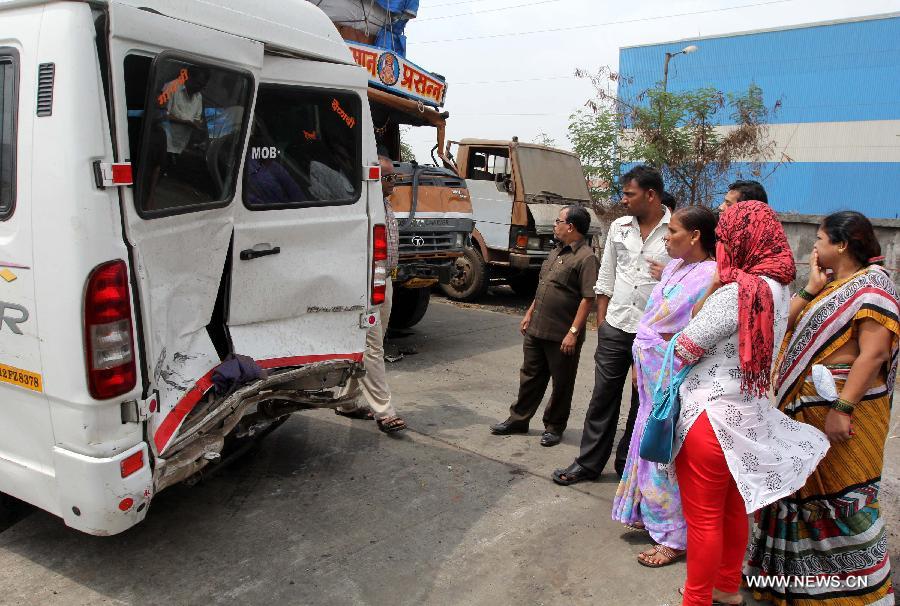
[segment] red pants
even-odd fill
[[[683,513],[687,523],[687,577],[683,600],[685,606],[708,606],[711,602],[713,588],[728,593],[738,593],[741,580],[741,568],[747,545],[749,528],[745,505],[727,465],[725,457],[705,411],[692,426],[675,461],[677,478],[681,493]]]

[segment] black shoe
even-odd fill
[[[584,481],[593,481],[598,479],[600,474],[591,471],[583,467],[576,462],[572,462],[574,463],[565,469],[558,469],[553,472],[552,477],[553,481],[560,485],[566,486]]]
[[[546,431],[541,435],[540,445],[546,447],[551,447],[557,445],[561,442],[561,435],[554,433],[550,431]]]
[[[499,435],[522,434],[528,434],[528,424],[525,423],[508,420],[489,426],[492,434]]]

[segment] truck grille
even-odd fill
[[[418,232],[406,234],[402,233],[399,236],[399,252],[402,254],[418,254],[450,251],[454,249],[456,234],[452,232],[439,232],[417,231]]]

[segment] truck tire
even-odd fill
[[[427,310],[430,298],[430,288],[395,288],[393,292],[392,308],[389,323],[389,327],[397,329],[404,329],[412,327],[421,321]]]
[[[516,294],[523,297],[533,297],[537,289],[539,276],[537,272],[527,272],[515,276],[509,277],[507,281]]]
[[[456,260],[456,270],[462,270],[462,275],[458,278],[454,276],[448,284],[440,284],[441,291],[449,298],[460,301],[474,301],[485,294],[489,285],[488,268],[481,254],[473,248],[465,247],[463,256]]]

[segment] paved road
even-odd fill
[[[684,576],[684,563],[658,570],[639,567],[633,557],[646,540],[610,521],[609,512],[616,484],[611,473],[598,482],[561,489],[548,480],[552,469],[568,464],[575,454],[592,378],[591,355],[583,356],[570,428],[559,448],[541,449],[537,424],[528,436],[493,437],[486,426],[502,417],[515,391],[522,347],[515,315],[461,308],[437,301],[414,333],[396,343],[402,346],[415,345],[419,353],[388,367],[398,406],[413,429],[400,438],[385,437],[371,422],[349,421],[324,410],[299,414],[270,436],[255,454],[194,487],[178,486],[159,494],[145,523],[116,537],[98,539],[68,530],[54,517],[36,511],[0,534],[0,602],[12,604],[351,604],[564,604],[657,605],[679,603],[676,589]],[[592,350],[596,338],[589,336],[586,350]]]

